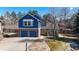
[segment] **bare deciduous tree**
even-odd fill
[[[54,27],[53,26],[53,31],[54,37],[58,37],[58,27],[57,16],[56,9],[54,8],[50,8],[50,9],[52,16],[53,20],[52,18],[53,22],[52,23]]]

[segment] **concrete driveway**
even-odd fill
[[[50,49],[45,41],[39,40],[34,40],[36,41],[31,41],[27,42],[27,51],[50,51]]]
[[[18,38],[5,38],[1,40],[0,43],[0,50],[2,51],[6,50],[4,51],[24,51],[25,49],[25,42],[20,42],[20,39]]]
[[[22,38],[14,37],[16,38],[3,38],[0,42],[0,51],[25,51],[26,47],[26,41],[22,41]],[[50,50],[48,46],[45,42],[46,41],[28,41],[27,43],[27,47],[28,51],[49,51]]]

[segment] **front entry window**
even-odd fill
[[[31,19],[24,19],[23,21],[23,25],[26,26],[33,26],[33,20]]]

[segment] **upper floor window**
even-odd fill
[[[26,26],[33,26],[33,20],[31,19],[24,19],[23,21],[23,25]]]

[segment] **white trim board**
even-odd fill
[[[38,28],[17,28],[20,29],[40,29]]]

